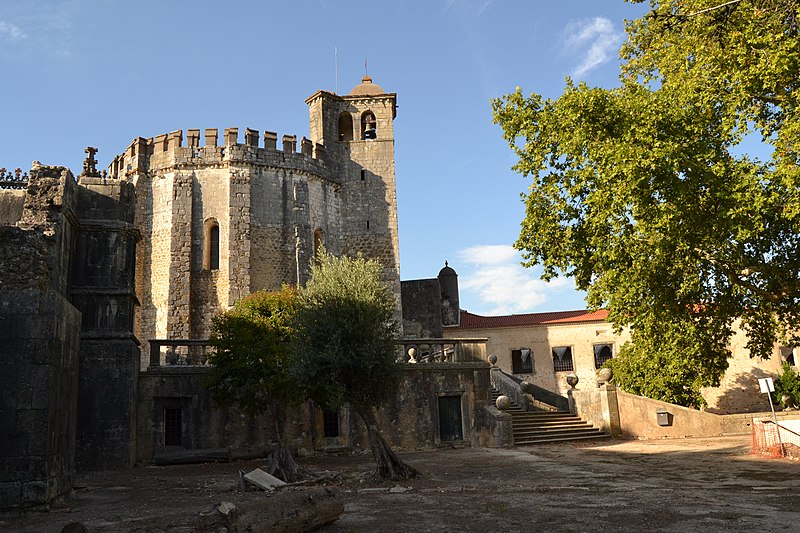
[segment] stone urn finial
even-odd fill
[[[492,367],[496,366],[497,361],[498,359],[496,355],[494,354],[490,354],[488,357],[488,361],[492,366]]]
[[[597,379],[598,385],[601,385],[610,382],[613,376],[612,369],[604,367],[597,371]]]
[[[508,410],[511,406],[511,402],[510,398],[504,395],[500,395],[496,400],[495,404],[498,409],[502,411]]]
[[[418,362],[415,358],[416,353],[416,349],[412,347],[408,351],[409,358],[410,358],[408,362],[410,364],[415,364]]]
[[[575,387],[578,383],[579,379],[577,375],[573,373],[569,373],[565,378],[567,383],[571,388],[571,389],[575,389]]]

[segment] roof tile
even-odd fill
[[[604,321],[608,316],[608,311],[604,309],[593,311],[583,310],[520,314],[496,316],[481,316],[464,310],[460,310],[460,325],[447,328],[451,329],[479,329],[524,326],[577,323]]]

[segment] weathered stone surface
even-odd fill
[[[285,482],[258,468],[245,474],[244,479],[251,484],[263,490],[270,491],[278,487],[286,484]]]

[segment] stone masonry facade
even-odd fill
[[[196,412],[195,444],[205,446],[230,440],[232,430],[243,443],[268,442],[271,434],[265,423],[218,410],[207,397],[188,376],[203,375],[203,368],[163,371],[166,353],[148,354],[150,340],[206,339],[214,316],[250,292],[306,282],[313,255],[323,247],[334,254],[361,255],[381,261],[384,277],[396,294],[400,318],[400,289],[393,123],[397,98],[366,78],[347,96],[320,90],[306,100],[310,114],[310,139],[273,133],[245,128],[178,130],[148,138],[138,137],[101,172],[97,170],[92,147],[77,180],[68,169],[35,164],[30,174],[0,172],[0,385],[3,391],[0,397],[0,507],[47,504],[69,492],[75,469],[128,467],[151,456],[152,442],[136,442],[140,434],[147,440],[163,421],[159,409],[182,408],[187,420]],[[196,433],[214,425],[218,433]],[[153,357],[160,363],[148,373]]]

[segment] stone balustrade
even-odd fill
[[[150,368],[168,366],[207,366],[209,355],[211,348],[207,339],[154,339],[149,340],[150,350]]]
[[[399,344],[404,348],[400,358],[402,362],[410,364],[427,363],[487,362],[487,338],[479,338],[450,339],[438,338],[416,338],[414,339],[403,339]]]

